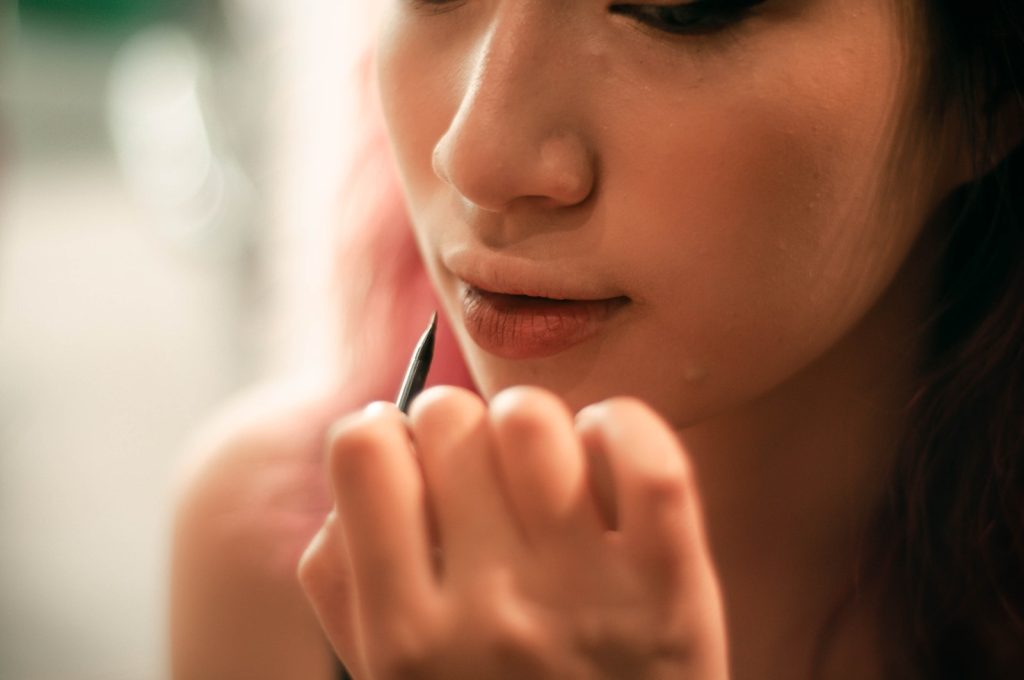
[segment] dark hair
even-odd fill
[[[993,167],[1006,131],[999,129],[1008,115],[1018,125],[1024,124],[1024,3],[1019,0],[926,0],[930,62],[926,65],[928,105],[947,111],[956,106],[968,122],[966,143],[977,169],[992,168],[953,196],[957,216],[945,236],[937,302],[928,330],[928,353],[921,385],[909,406],[909,425],[893,477],[890,496],[875,525],[875,564],[881,570],[888,602],[903,604],[905,656],[895,667],[914,668],[928,678],[971,679],[1024,677],[1024,150],[1019,145]]]

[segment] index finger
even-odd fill
[[[340,521],[351,561],[359,608],[364,619],[372,619],[376,614],[394,609],[413,612],[430,606],[436,593],[436,582],[431,563],[424,486],[406,426],[405,416],[393,405],[381,402],[342,422],[333,429],[330,444],[330,470]]]

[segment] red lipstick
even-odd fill
[[[462,311],[466,329],[474,341],[483,349],[501,358],[512,359],[539,358],[554,355],[589,339],[599,332],[603,323],[630,301],[624,297],[587,300],[557,299],[486,291],[471,285],[464,285],[462,292]]]

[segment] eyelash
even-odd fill
[[[610,8],[611,13],[627,16],[653,29],[673,35],[704,35],[718,32],[738,23],[747,17],[756,6],[761,4],[766,0],[696,0],[690,3],[670,5],[638,4],[613,4]]]
[[[611,13],[628,17],[653,29],[672,35],[705,35],[720,31],[743,20],[756,7],[767,0],[696,0],[687,3],[670,5],[620,3],[612,4],[609,9]],[[414,5],[435,14],[448,12],[463,4],[467,0],[408,0]]]

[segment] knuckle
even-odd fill
[[[648,505],[657,506],[676,505],[685,501],[688,496],[688,485],[686,477],[677,470],[657,470],[648,472],[640,476],[637,482],[638,493]]]
[[[576,426],[579,432],[587,437],[604,440],[621,438],[624,432],[633,431],[645,419],[650,418],[649,409],[643,402],[633,397],[621,396],[607,399],[590,405],[580,411],[576,417]]]
[[[433,437],[440,433],[475,425],[486,416],[486,406],[479,396],[467,389],[451,386],[436,386],[425,391],[413,402],[409,415],[410,425],[415,435],[420,436]]]
[[[298,582],[309,595],[314,597],[326,590],[334,588],[337,581],[341,579],[341,565],[337,555],[339,551],[334,543],[336,534],[333,527],[336,521],[336,516],[333,511],[328,516],[324,525],[307,546],[296,564],[296,574]]]
[[[605,650],[627,645],[628,636],[624,634],[628,626],[621,622],[610,620],[604,616],[592,613],[584,612],[577,617],[574,633],[574,645],[579,649],[592,653],[598,650]]]
[[[328,428],[327,439],[329,444],[340,438],[347,437],[372,425],[389,423],[402,418],[401,414],[393,404],[378,401],[371,403],[359,410],[341,417]]]
[[[434,665],[439,653],[439,645],[434,635],[428,632],[429,628],[414,622],[408,618],[392,620],[386,629],[379,631],[374,648],[374,665],[378,671],[375,675],[379,677],[408,678],[428,677],[429,669]]]
[[[319,585],[322,581],[322,577],[325,572],[323,568],[323,556],[321,551],[315,544],[311,544],[300,557],[296,569],[296,574],[298,582],[307,593],[311,593],[315,592],[319,589]]]
[[[684,636],[671,636],[663,633],[653,635],[647,657],[650,663],[667,662],[677,666],[692,666],[699,655],[700,646],[694,636],[688,634]]]
[[[611,417],[629,419],[631,420],[636,418],[647,417],[651,408],[638,398],[629,396],[619,396],[613,397],[603,402],[603,406]]]
[[[440,417],[445,417],[453,411],[459,411],[467,408],[482,407],[482,402],[479,396],[467,389],[455,386],[442,385],[431,387],[418,396],[410,409],[410,418],[415,422]]]
[[[361,412],[342,419],[331,428],[328,439],[328,462],[331,472],[336,475],[357,472],[363,460],[369,455],[379,450],[396,427],[402,427],[401,415],[397,410],[380,407],[374,404]]]
[[[637,674],[639,670],[665,661],[686,662],[694,656],[694,642],[688,630],[666,629],[659,621],[642,617],[619,618],[612,620],[600,615],[580,617],[574,632],[573,645],[577,651],[596,661],[605,669],[621,669],[629,675]]]
[[[571,417],[567,408],[561,400],[549,392],[538,387],[518,386],[504,390],[493,399],[491,405],[491,416],[496,427],[503,431],[520,436],[529,436],[544,430],[553,418],[560,416],[569,421]]]
[[[618,422],[631,431],[651,428],[666,429],[667,425],[660,415],[656,413],[652,407],[637,397],[627,396],[612,397],[599,405],[603,408],[607,420]]]
[[[645,443],[643,461],[644,475],[650,478],[649,483],[656,488],[668,487],[664,490],[671,495],[673,485],[677,482],[682,485],[681,493],[695,483],[691,463],[682,442],[666,421],[646,403],[634,397],[616,397],[604,403],[605,423],[615,423],[607,427],[613,432],[607,436],[619,446],[642,439]]]
[[[495,659],[501,667],[512,669],[518,669],[529,668],[537,664],[538,660],[534,645],[524,638],[509,631],[500,631],[490,635],[485,644],[483,651],[487,658]]]
[[[576,651],[598,663],[601,667],[609,669],[630,668],[635,672],[643,658],[647,642],[639,638],[637,631],[629,629],[629,622],[614,622],[600,616],[580,617],[574,632],[573,645]]]
[[[316,603],[328,599],[338,589],[338,582],[334,575],[326,568],[328,564],[321,555],[315,554],[309,557],[304,556],[300,561],[297,571],[299,584],[309,601]]]
[[[533,627],[519,613],[498,607],[489,613],[483,621],[479,621],[470,633],[476,637],[479,651],[485,658],[494,659],[505,669],[516,669],[528,675],[535,675],[539,669],[541,654]]]

